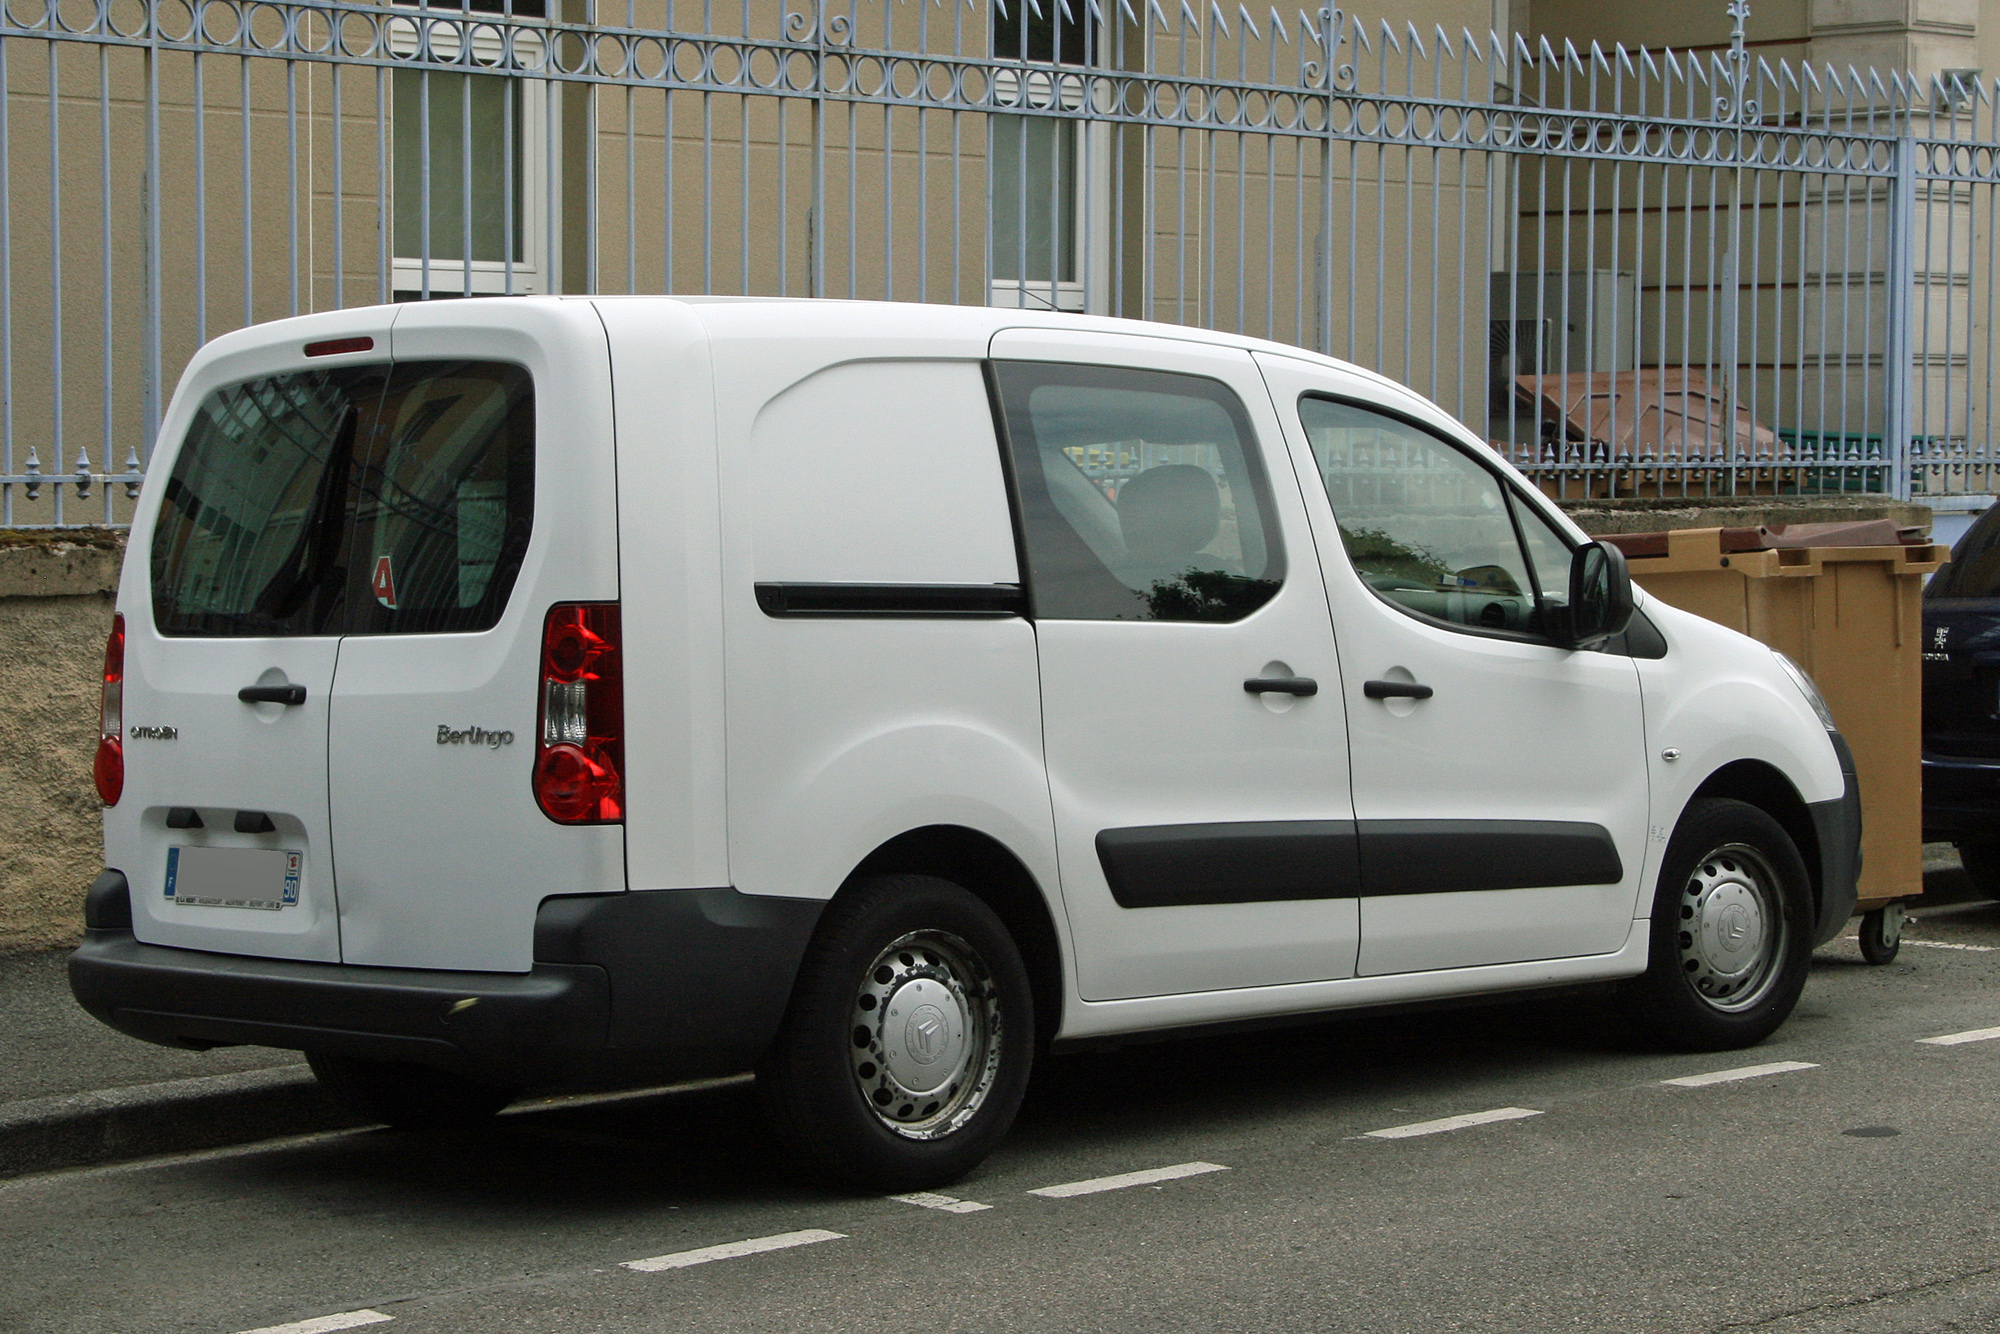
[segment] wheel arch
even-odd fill
[[[923,874],[950,880],[980,898],[1000,918],[1021,951],[1034,998],[1038,1047],[1045,1050],[1061,1027],[1065,990],[1060,936],[1045,893],[1024,863],[1000,841],[981,831],[954,825],[932,825],[904,832],[878,846],[857,865],[841,886],[841,892],[864,880],[889,873]]]
[[[1704,780],[1689,797],[1688,806],[1703,798],[1722,798],[1740,800],[1763,811],[1783,827],[1798,850],[1810,877],[1816,907],[1825,894],[1823,864],[1817,828],[1805,801],[1783,772],[1766,761],[1742,759],[1723,765]]]

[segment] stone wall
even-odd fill
[[[90,772],[97,736],[100,673],[123,547],[122,534],[67,532],[59,538],[17,533],[0,534],[0,953],[74,943],[80,936],[82,892],[102,866],[100,809]]]
[[[1924,504],[1899,501],[1885,495],[1859,494],[1816,497],[1665,498],[1559,501],[1560,507],[1587,533],[1592,536],[1720,527],[1748,527],[1792,523],[1818,523],[1891,519],[1902,527],[1931,528],[1931,509]]]

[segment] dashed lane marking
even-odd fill
[[[1818,1068],[1816,1063],[1783,1061],[1710,1072],[1663,1080],[1662,1084],[1683,1087],[1698,1087],[1750,1079],[1770,1075]]]
[[[1943,1046],[1949,1046],[2000,1038],[2000,1027],[1990,1027],[1917,1039],[1920,1043]]]
[[[1056,1185],[1030,1190],[1028,1194],[1048,1198],[1065,1198],[1151,1184],[1209,1173],[1229,1170],[1226,1166],[1203,1162],[1191,1162],[1176,1165]]]
[[[331,1334],[335,1332],[392,1321],[393,1317],[375,1310],[363,1309],[317,1317],[301,1321],[247,1331],[242,1334]]]
[[[622,1267],[638,1272],[658,1272],[844,1238],[846,1234],[818,1229],[808,1229],[675,1253],[623,1263]]]
[[[1515,1107],[1506,1107],[1485,1111],[1390,1127],[1366,1132],[1367,1137],[1382,1139],[1400,1139],[1434,1134],[1503,1121],[1522,1119],[1541,1115],[1542,1111]]]
[[[991,1209],[991,1205],[938,1194],[920,1192],[916,1193],[888,1196],[891,1200],[938,1211],[961,1214]]]

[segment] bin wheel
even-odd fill
[[[1863,915],[1859,935],[1860,950],[1865,960],[1872,965],[1887,965],[1898,956],[1905,919],[1905,910],[1902,901],[1895,901]]]

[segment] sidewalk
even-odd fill
[[[106,1027],[78,1006],[70,994],[66,973],[67,949],[0,958],[0,1012],[12,1017],[0,1030],[0,1177],[316,1131],[355,1123],[324,1100],[298,1052],[256,1047],[219,1048],[206,1052],[180,1051],[139,1041]]]

